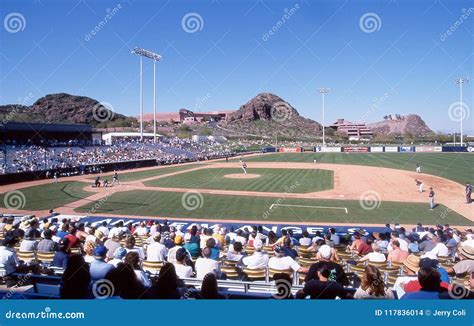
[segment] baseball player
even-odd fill
[[[467,181],[465,191],[466,199],[466,203],[468,204],[472,203],[472,197],[471,199],[472,191],[472,185],[468,182]]]
[[[58,183],[59,179],[59,174],[56,170],[53,175],[54,181],[52,182],[57,183]]]
[[[435,206],[435,193],[432,187],[430,187],[429,196],[430,210],[433,210]]]
[[[415,179],[416,184],[420,193],[423,193],[424,191],[424,186],[423,182],[417,179]]]
[[[421,173],[421,165],[418,163],[416,163],[416,173]]]
[[[100,187],[101,183],[100,182],[100,176],[97,176],[95,180],[95,184],[94,182],[95,187],[98,187],[96,188]]]
[[[244,172],[244,174],[247,174],[247,164],[240,159],[241,167]]]
[[[118,179],[118,174],[116,171],[113,176],[112,185],[112,187],[116,185],[116,184],[119,185],[120,185],[119,178]]]

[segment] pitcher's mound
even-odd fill
[[[240,173],[236,174],[229,174],[224,176],[225,178],[238,179],[249,179],[258,178],[262,175],[256,174],[249,174]]]

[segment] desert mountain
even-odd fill
[[[405,116],[397,115],[391,115],[385,116],[383,121],[368,124],[368,128],[369,126],[375,134],[396,135],[402,135],[406,133],[410,133],[417,136],[421,136],[433,133],[433,132],[419,115],[414,114],[410,114]]]
[[[0,116],[8,119],[8,121],[29,122],[64,123],[80,123],[94,125],[104,122],[126,117],[120,114],[113,112],[113,108],[105,106],[96,100],[85,96],[77,96],[64,93],[47,95],[37,100],[32,106],[12,105],[6,105],[0,106]]]
[[[313,138],[321,135],[322,126],[317,122],[300,116],[297,110],[290,104],[278,96],[270,93],[260,93],[243,105],[235,112],[231,113],[226,120],[219,125],[227,131],[243,135],[254,135],[272,138],[276,136],[284,138]]]

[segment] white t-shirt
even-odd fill
[[[175,267],[176,273],[179,278],[188,278],[192,277],[193,273],[192,267],[190,266],[182,265],[184,264],[173,263],[174,267]]]
[[[155,262],[159,262],[164,261],[167,253],[167,249],[163,244],[156,242],[154,242],[147,246],[147,261]]]
[[[248,240],[244,237],[240,236],[236,236],[235,238],[235,242],[239,242],[244,246],[246,245],[247,241]]]
[[[446,245],[442,243],[437,243],[435,247],[433,249],[426,253],[427,256],[435,257],[440,256],[447,256],[449,255],[449,251]]]
[[[312,242],[311,239],[312,238],[306,237],[308,238],[302,237],[304,238],[300,238],[299,243],[302,246],[310,246]]]
[[[371,262],[385,262],[386,260],[386,258],[384,254],[379,252],[372,252],[367,254],[368,260]]]
[[[268,254],[260,252],[255,252],[251,255],[243,258],[242,262],[247,268],[252,269],[257,269],[266,268],[268,264],[269,258]]]
[[[106,263],[113,265],[114,267],[118,267],[116,266],[121,262],[123,262],[123,260],[115,258],[114,258]]]
[[[296,271],[300,269],[300,265],[294,260],[290,257],[288,256],[284,256],[286,257],[273,257],[269,259],[268,263],[268,267],[272,269],[279,270],[287,270],[291,269],[294,271]]]
[[[108,237],[109,233],[110,232],[108,228],[104,226],[101,226],[97,228],[97,230],[103,233],[105,237]]]
[[[206,274],[211,273],[215,274],[218,272],[219,268],[218,262],[212,259],[208,258],[201,258],[201,257],[196,260],[195,266],[196,274],[196,278],[201,279],[203,279]]]

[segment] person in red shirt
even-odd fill
[[[406,293],[411,292],[415,292],[420,291],[422,287],[418,279],[418,278],[411,281],[410,281],[404,285],[404,290]],[[431,268],[437,270],[438,268],[438,261],[436,260],[431,259],[427,258],[422,258],[424,259],[420,259],[419,266],[421,268]],[[447,291],[450,287],[449,283],[443,282],[441,282],[440,287],[446,290]]]
[[[74,226],[70,226],[69,230],[69,234],[65,236],[69,241],[69,245],[68,249],[75,248],[79,246],[80,240],[75,234],[76,234],[77,230]]]

